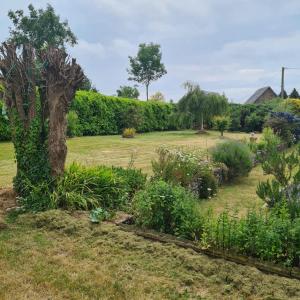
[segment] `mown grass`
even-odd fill
[[[16,224],[11,224],[9,229],[0,231],[0,293],[0,299],[300,299],[300,281],[264,274],[256,269],[239,265],[219,259],[214,259],[174,245],[157,243],[146,240],[131,233],[123,231],[113,224],[90,225],[85,215],[79,219],[62,212],[49,211],[40,215],[29,215],[21,216]]]
[[[247,133],[225,133],[225,139],[221,139],[218,132],[212,131],[204,135],[199,135],[190,130],[185,131],[157,132],[142,134],[133,139],[125,139],[120,136],[108,136],[78,137],[68,140],[68,151],[67,164],[76,161],[88,165],[102,164],[107,165],[127,166],[132,156],[134,157],[134,166],[141,169],[151,175],[151,160],[156,157],[155,151],[160,145],[177,146],[187,146],[200,148],[207,151],[216,144],[227,139],[232,139],[241,140],[249,137]],[[221,211],[226,207],[238,209],[242,212],[248,208],[253,206],[262,205],[255,192],[258,182],[264,178],[261,168],[257,167],[252,171],[248,177],[241,179],[233,184],[221,187],[219,191],[218,196],[208,201],[203,201],[200,205],[201,209],[212,208],[217,211]],[[0,187],[11,185],[13,177],[16,171],[12,143],[0,143]]]

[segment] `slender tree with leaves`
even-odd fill
[[[200,132],[204,131],[204,123],[210,121],[214,116],[221,115],[225,113],[228,107],[228,100],[224,95],[220,95],[215,93],[208,93],[200,89],[199,85],[189,82],[183,83],[187,91],[185,95],[181,98],[178,104],[178,107],[180,111],[189,113],[193,117],[193,122],[200,130]]]
[[[137,55],[138,56],[133,57],[129,56],[130,66],[127,70],[130,76],[128,79],[144,84],[146,88],[146,97],[148,101],[149,87],[150,83],[160,78],[167,73],[166,69],[164,65],[161,61],[162,57],[162,54],[160,49],[160,45],[152,43],[148,44],[143,43],[139,45],[139,49]]]

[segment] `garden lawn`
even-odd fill
[[[244,266],[218,259],[213,259],[190,250],[181,248],[171,244],[163,244],[146,240],[131,233],[123,231],[115,225],[106,223],[91,226],[86,215],[72,217],[61,211],[49,211],[41,214],[20,216],[16,223],[10,224],[8,229],[0,231],[0,295],[0,299],[125,299],[252,299],[300,299],[300,288],[299,281],[265,274],[252,267]]]
[[[156,157],[155,151],[160,145],[177,146],[187,146],[200,148],[207,151],[218,143],[228,139],[242,140],[249,137],[249,134],[243,133],[225,133],[225,138],[221,140],[219,132],[209,130],[208,134],[201,135],[195,134],[195,131],[183,131],[156,132],[141,134],[132,139],[125,139],[120,136],[107,136],[77,137],[68,140],[68,152],[67,163],[69,164],[74,161],[87,165],[97,165],[101,164],[121,166],[125,167],[129,164],[132,155],[134,159],[134,166],[141,169],[151,175],[151,160]],[[227,206],[237,208],[243,210],[248,207],[255,205],[261,205],[261,202],[256,195],[255,191],[258,183],[264,177],[259,166],[250,173],[249,177],[243,178],[233,184],[221,187],[217,197],[210,200],[204,201],[200,204],[201,207],[206,208],[212,207],[213,209],[220,210]],[[16,171],[13,148],[12,143],[0,143],[0,187],[10,186]]]

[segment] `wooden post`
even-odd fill
[[[286,68],[282,67],[281,78],[281,98],[284,99],[284,73],[285,69]]]

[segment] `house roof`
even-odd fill
[[[257,90],[245,103],[246,104],[252,104],[256,102],[264,93],[266,91],[269,89],[271,89],[274,94],[275,94],[271,87],[269,86],[265,87],[264,87]]]

